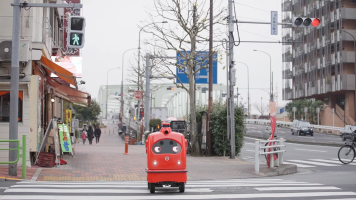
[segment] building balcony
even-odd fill
[[[308,96],[311,96],[317,94],[317,92],[316,87],[308,87]]]
[[[342,54],[342,62],[349,63],[354,63],[355,61],[355,53],[352,51],[343,51]]]
[[[292,62],[292,54],[289,52],[282,54],[282,62]]]
[[[292,79],[293,77],[293,72],[289,69],[282,71],[282,79]]]
[[[343,90],[355,90],[355,75],[353,74],[344,74],[342,75],[342,79],[341,81],[339,77],[338,80],[340,80],[340,89]]]
[[[344,19],[352,19],[352,20],[356,19],[356,9],[352,8],[341,8],[341,18]]]
[[[353,35],[356,39],[356,30],[344,30],[348,32],[348,33],[347,33],[343,31],[341,31],[342,40],[345,41],[352,41],[352,42],[354,41],[352,37],[350,36]],[[339,41],[340,36],[340,32],[338,29],[338,33],[337,37]],[[351,34],[348,34],[349,32]]]

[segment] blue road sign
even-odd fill
[[[271,35],[278,35],[278,11],[271,11]]]
[[[186,59],[181,57],[179,53],[177,53],[177,64],[181,66],[181,69],[177,68],[176,69],[176,74],[178,78],[175,82],[180,83],[180,81],[185,84],[189,83],[188,76],[185,74],[186,70]],[[209,56],[209,52],[203,51],[198,51],[196,57],[196,70],[197,70],[202,67],[208,67]],[[207,68],[203,68],[196,74],[195,78],[197,84],[207,84],[209,83],[209,79],[208,75],[209,73],[209,69]],[[217,84],[217,72],[218,74],[217,65],[217,56],[215,53],[213,56],[213,84]],[[181,54],[185,54],[182,50]],[[187,51],[188,55],[191,51]]]

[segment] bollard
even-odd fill
[[[23,135],[22,140],[23,138],[22,143],[22,178],[25,179],[26,179],[26,135]]]
[[[283,152],[280,152],[279,157],[279,164],[282,165],[283,163]],[[284,145],[284,139],[282,138],[280,138],[280,145]],[[282,146],[280,149],[282,150]]]
[[[260,146],[260,141],[256,139],[255,142],[255,173],[258,174],[259,174],[259,162]]]
[[[125,151],[124,155],[128,155],[128,146],[129,140],[129,136],[125,136]]]
[[[274,166],[274,154],[273,153],[269,154],[270,156],[270,168],[273,168]],[[273,152],[273,148],[270,148],[270,151],[268,152]],[[271,143],[271,147],[273,145],[273,143]]]

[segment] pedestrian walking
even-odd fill
[[[94,131],[92,126],[90,124],[87,135],[89,141],[89,145],[93,144],[92,143],[92,141],[94,137]]]
[[[95,127],[95,131],[96,143],[99,143],[100,138],[101,134],[101,130],[99,126],[97,124]]]
[[[87,132],[83,130],[82,133],[81,137],[83,141],[83,145],[84,145],[87,137]]]

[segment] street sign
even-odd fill
[[[140,99],[142,96],[142,92],[140,91],[136,91],[134,94],[134,95],[136,99]]]
[[[271,11],[271,35],[278,35],[278,11]]]
[[[207,51],[197,51],[196,60],[195,58],[196,64],[196,70],[201,68],[202,66],[207,68],[203,68],[197,72],[196,77],[195,75],[196,83],[199,84],[208,84],[209,82],[209,71],[208,66],[209,56],[209,52]],[[186,58],[181,56],[178,52],[177,54],[177,64],[181,66],[181,69],[177,68],[176,69],[176,74],[178,78],[175,82],[180,83],[180,81],[184,84],[190,83],[189,82],[187,75],[185,74],[186,70]],[[217,56],[215,53],[213,56],[213,84],[217,84],[217,72],[218,74],[217,67]],[[181,51],[180,53],[184,55],[185,55],[185,52]],[[187,51],[188,55],[191,51]]]

